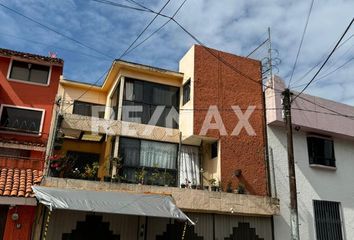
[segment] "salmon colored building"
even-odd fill
[[[0,49],[0,239],[18,239],[25,240],[31,238],[32,226],[35,217],[36,205],[31,186],[40,182],[43,175],[43,171],[52,123],[53,108],[56,103],[56,95],[61,74],[63,70],[63,60],[54,58],[4,49]]]

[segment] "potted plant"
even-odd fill
[[[110,175],[110,168],[111,164],[109,160],[110,159],[106,159],[104,166],[104,172],[105,174],[103,178],[104,182],[111,182],[112,177]]]
[[[190,181],[186,178],[185,177],[185,182],[181,184],[181,187],[184,188],[189,188],[190,186]]]
[[[193,178],[191,187],[192,189],[196,189],[197,187],[196,180],[197,179]]]
[[[226,192],[231,193],[233,192],[232,186],[232,182],[230,181],[228,181],[226,189]]]
[[[144,184],[145,174],[146,176],[146,171],[144,167],[143,168],[137,171],[136,170],[135,177],[135,178],[138,184]]]
[[[173,176],[174,175],[172,175],[165,170],[162,177],[163,179],[164,186],[170,186],[174,184],[174,180],[175,180]]]
[[[148,184],[150,183],[154,185],[158,185],[160,181],[161,178],[160,173],[157,169],[154,169],[149,179],[147,180],[149,181]]]
[[[246,189],[244,184],[243,183],[239,183],[237,189],[237,193],[240,194],[245,194],[246,193]]]
[[[67,164],[67,157],[66,157],[59,155],[56,154],[50,157],[50,162],[49,166],[51,171],[51,175],[54,177],[62,177],[61,175]]]
[[[214,178],[210,179],[209,181],[211,189],[211,191],[217,191],[218,187],[217,184],[217,180]]]
[[[98,171],[99,167],[99,163],[98,162],[94,162],[91,164],[92,165],[88,164],[85,166],[85,170],[83,174],[82,175],[83,178],[89,180],[100,180],[97,176]]]

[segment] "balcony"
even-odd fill
[[[116,135],[130,137],[138,137],[143,139],[163,141],[178,143],[179,139],[180,131],[177,129],[171,129],[162,127],[143,124],[133,122],[129,122],[117,120],[110,120],[99,118],[74,114],[66,113],[61,117],[63,117],[61,125],[62,130],[65,136],[69,138],[77,139],[82,132],[89,132],[94,134],[116,136]]]
[[[137,184],[119,183],[110,183],[80,180],[74,179],[67,179],[50,177],[46,177],[42,182],[42,186],[50,187],[76,189],[82,189],[100,191],[114,191],[145,194],[162,194],[172,196],[176,203],[177,207],[181,208],[182,210],[194,212],[207,212],[223,214],[248,215],[257,216],[270,216],[279,214],[279,207],[278,200],[265,196],[259,196],[240,194],[221,192],[216,192],[204,190],[186,189],[173,187],[155,186]]]

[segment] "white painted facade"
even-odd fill
[[[333,115],[329,115],[328,112],[317,105],[309,103],[305,106],[298,101],[293,104],[308,111],[294,109],[293,116],[297,129],[293,131],[295,165],[298,197],[298,206],[300,230],[300,240],[312,240],[316,239],[316,231],[314,213],[313,200],[320,200],[340,202],[343,239],[350,240],[354,239],[354,133],[352,130],[354,126],[354,119]],[[267,116],[268,128],[268,139],[270,154],[270,161],[272,189],[272,194],[275,194],[275,189],[280,200],[280,216],[274,216],[274,230],[275,240],[281,240],[290,239],[290,202],[287,154],[287,141],[286,132],[281,117],[281,109],[280,94],[274,94],[274,90],[266,89],[266,98],[267,108],[272,108],[277,105],[277,110],[268,110]],[[327,168],[310,166],[308,153],[307,136],[315,133],[329,135],[333,140],[336,168]],[[349,114],[354,115],[354,107],[353,107],[323,99],[313,97],[308,95],[304,95],[305,98],[313,99],[316,102],[321,102],[321,105],[342,113]],[[273,85],[277,90],[283,87],[281,82],[274,81]],[[318,112],[327,112],[326,114]]]

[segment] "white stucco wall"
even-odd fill
[[[334,137],[334,145],[337,169],[335,170],[314,168],[309,166],[309,162],[307,148],[306,132],[301,132],[294,131],[294,152],[296,168],[296,172],[298,196],[298,205],[300,229],[300,236],[301,240],[312,240],[316,239],[316,233],[314,219],[313,200],[321,200],[336,201],[341,203],[344,239],[350,240],[354,239],[354,189],[353,185],[354,181],[354,140],[342,139]],[[274,216],[274,222],[275,240],[281,240],[290,239],[289,192],[288,169],[286,142],[286,133],[284,127],[272,126],[268,125],[268,133],[269,147],[272,149],[273,155],[275,174],[275,182],[280,203],[280,216]]]

